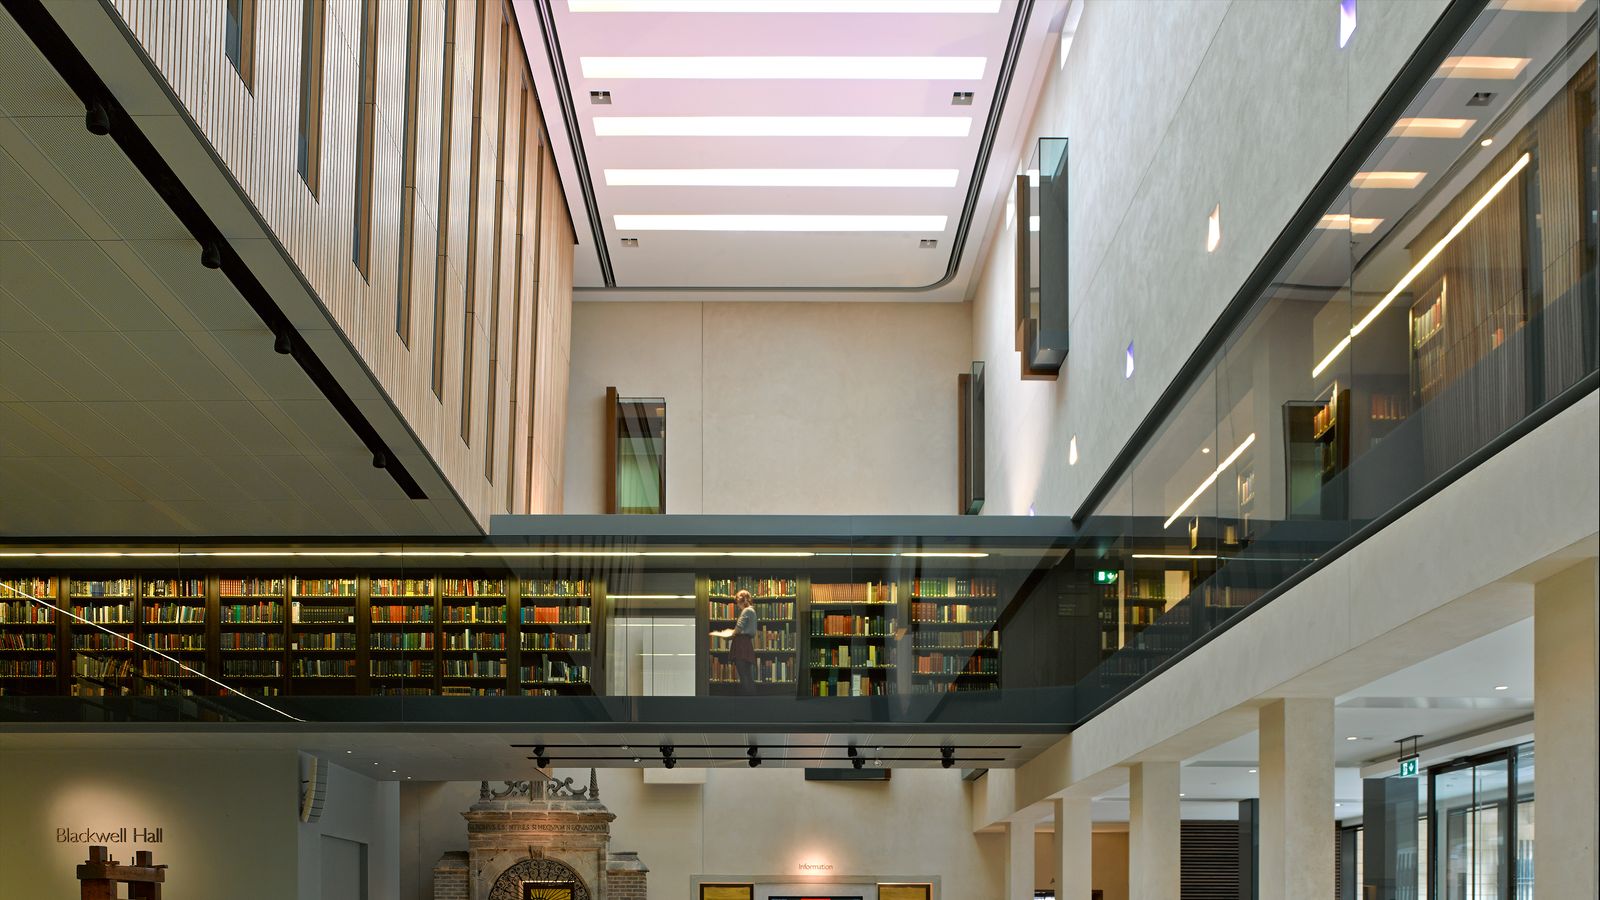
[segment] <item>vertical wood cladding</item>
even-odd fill
[[[513,15],[504,0],[380,0],[384,13],[364,22],[362,1],[254,3],[249,84],[228,60],[226,4],[153,0],[108,0],[343,331],[480,523],[501,512],[559,512],[569,346],[573,231],[540,130],[541,115]],[[304,181],[297,166],[304,11],[320,12],[316,115],[309,124],[317,147]],[[364,279],[351,250],[360,247],[370,261]],[[369,130],[370,154],[358,152],[358,143]],[[363,79],[363,49],[373,78]],[[357,229],[369,222],[364,248]]]

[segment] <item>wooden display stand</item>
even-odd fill
[[[154,865],[152,851],[136,851],[133,865],[122,865],[110,856],[108,847],[96,845],[90,847],[88,861],[76,867],[76,876],[81,883],[81,900],[117,900],[119,884],[129,885],[128,900],[160,900],[162,883],[165,879],[165,865]]]

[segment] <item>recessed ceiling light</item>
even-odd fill
[[[589,92],[589,97],[592,105],[612,105],[612,99],[611,92],[607,90],[594,90]]]
[[[1358,741],[1362,739],[1357,736],[1348,736],[1344,739],[1347,741]]]
[[[1445,58],[1438,71],[1439,78],[1472,78],[1484,80],[1509,80],[1517,78],[1531,61],[1531,58],[1488,56],[1454,56]]]
[[[646,116],[637,117],[596,116],[592,120],[596,136],[770,137],[968,137],[973,120],[963,116],[932,117],[914,116]]]
[[[772,169],[751,168],[709,169],[604,169],[604,176],[607,186],[779,187],[914,187],[947,188],[956,186],[959,169],[818,168]]]
[[[915,80],[919,81],[960,80],[974,81],[983,79],[987,61],[985,57],[905,56],[671,56],[667,57],[581,57],[580,62],[583,77],[589,79],[770,80]]]
[[[636,248],[639,246],[639,242],[637,238],[625,237],[621,239],[621,243],[624,248]]]
[[[1353,217],[1346,213],[1323,215],[1316,228],[1328,230],[1347,230],[1354,234],[1369,234],[1382,224],[1383,219],[1376,218]]]
[[[1352,186],[1358,189],[1409,189],[1417,187],[1426,176],[1426,172],[1398,171],[1374,171],[1370,172],[1359,172],[1352,179]]]
[[[943,232],[949,218],[944,215],[789,215],[767,214],[618,214],[613,216],[616,229],[624,231],[744,231],[767,232]]]
[[[1342,803],[1341,802],[1337,802],[1333,805],[1337,808],[1342,807]]]
[[[937,239],[921,239],[919,242],[919,248],[924,249],[936,249],[938,245]]]
[[[1207,455],[1211,453],[1211,447],[1202,447],[1200,452],[1204,455]]]
[[[1475,119],[1452,118],[1412,117],[1399,119],[1388,134],[1393,137],[1440,138],[1457,139],[1465,135],[1476,123]]]
[[[1509,690],[1509,685],[1496,685],[1493,689],[1496,691],[1505,691]]]
[[[1493,92],[1484,91],[1480,91],[1472,94],[1466,104],[1468,107],[1485,107],[1491,104],[1497,95]]]
[[[1248,770],[1249,775],[1250,774],[1257,774],[1258,770],[1253,768]]]
[[[1180,795],[1180,798],[1184,797],[1187,795],[1184,793],[1180,792],[1179,797]]]
[[[353,750],[348,750],[346,751],[347,755],[353,754]]]
[[[798,13],[829,14],[840,13],[975,14],[996,13],[1000,7],[1000,0],[568,0],[568,11],[576,13],[617,12],[675,13]]]
[[[974,99],[974,93],[969,91],[957,91],[952,94],[952,105],[959,106],[972,106]]]
[[[1480,141],[1480,147],[1489,147],[1494,143],[1493,138],[1489,137],[1486,137]]]

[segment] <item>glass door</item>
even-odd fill
[[[1512,892],[1517,823],[1516,794],[1514,776],[1515,750],[1507,750],[1430,770],[1430,835],[1432,883],[1429,897],[1433,900],[1513,900]]]

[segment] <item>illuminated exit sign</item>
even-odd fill
[[[1105,585],[1114,584],[1117,580],[1118,576],[1118,572],[1114,570],[1096,570],[1094,574],[1095,583]]]
[[[1416,777],[1418,774],[1418,757],[1413,756],[1399,761],[1399,768],[1398,777]]]

